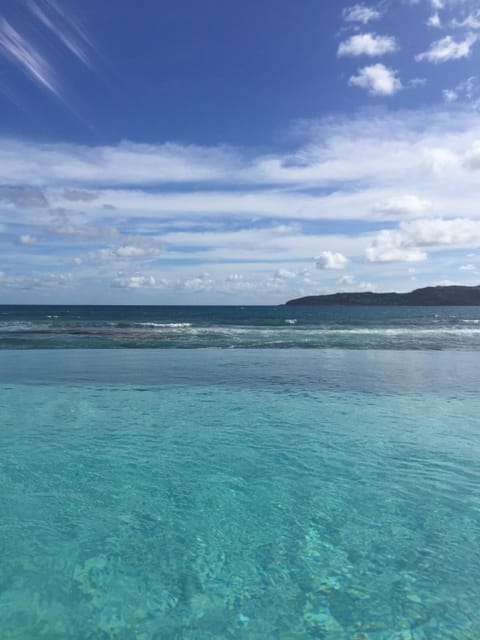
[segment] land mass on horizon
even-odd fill
[[[314,306],[349,305],[385,306],[480,306],[480,286],[470,286],[453,285],[449,286],[432,286],[421,288],[405,293],[387,292],[383,293],[369,292],[339,292],[332,294],[307,296],[287,301],[285,305]]]

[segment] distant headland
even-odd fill
[[[383,306],[480,306],[480,286],[463,286],[454,285],[450,286],[434,286],[417,289],[407,293],[388,292],[384,293],[366,292],[341,292],[324,295],[315,295],[289,300],[285,305],[312,306],[349,305]]]

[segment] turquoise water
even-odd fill
[[[478,351],[291,350],[116,350],[0,351],[0,484],[2,512],[0,523],[0,639],[285,640],[320,638],[326,640],[477,640],[480,636],[480,463],[480,396],[478,390]]]

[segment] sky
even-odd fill
[[[280,304],[294,297],[340,291],[406,291],[430,284],[480,284],[480,8],[478,0],[385,0],[356,3],[333,0],[167,0],[1,0],[0,15],[0,303],[121,304]]]

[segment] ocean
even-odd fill
[[[0,315],[0,639],[17,640],[477,640],[480,636],[480,401],[478,374],[480,358],[480,308],[244,307],[1,307]]]

